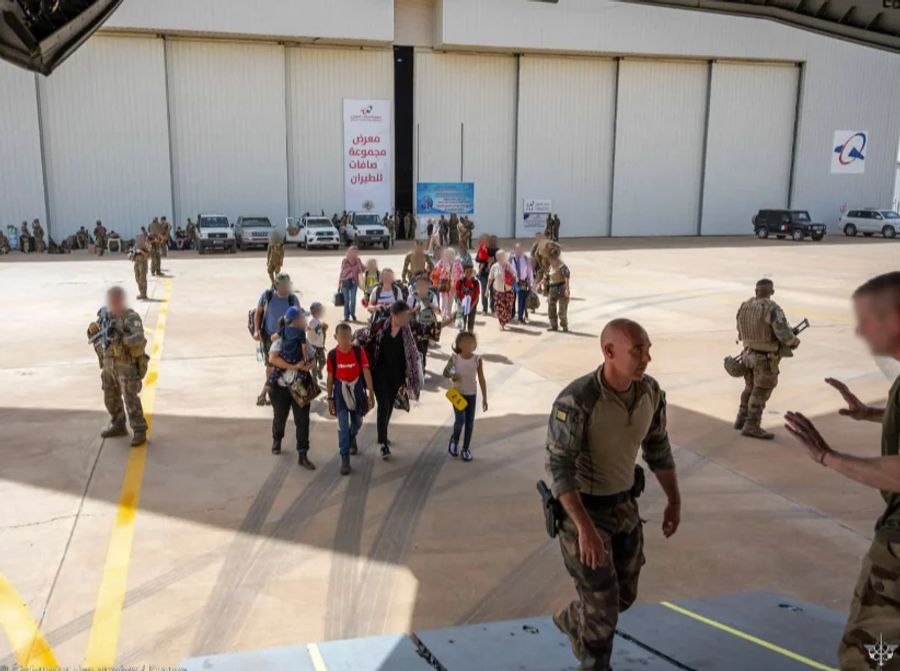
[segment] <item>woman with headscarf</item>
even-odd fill
[[[269,352],[269,360],[272,370],[267,380],[266,386],[273,410],[272,433],[273,437],[272,454],[280,454],[288,415],[293,413],[296,435],[296,448],[298,452],[298,465],[312,471],[316,468],[308,458],[310,421],[310,399],[305,402],[291,390],[299,375],[308,375],[313,365],[308,361],[305,315],[299,307],[291,306],[279,322],[279,331],[273,339]]]
[[[489,285],[493,294],[495,312],[499,322],[501,330],[505,330],[506,325],[512,318],[515,305],[515,295],[516,275],[508,260],[507,253],[499,249],[496,254],[496,261],[489,271]]]
[[[462,267],[454,251],[450,246],[442,251],[441,259],[435,264],[432,274],[433,285],[437,287],[440,300],[441,310],[444,322],[452,318],[456,284],[462,275]]]
[[[395,405],[408,411],[410,399],[417,400],[422,386],[422,376],[421,362],[411,322],[411,311],[406,301],[397,301],[390,306],[390,314],[357,334],[358,343],[366,348],[371,367],[374,390],[377,403],[377,439],[383,459],[388,459],[391,453],[388,432],[389,424]]]
[[[338,285],[338,289],[342,295],[344,303],[344,320],[356,322],[356,298],[361,275],[367,270],[359,257],[359,249],[355,246],[350,246],[342,262]]]

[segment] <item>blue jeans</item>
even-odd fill
[[[361,427],[363,418],[361,414],[343,407],[338,406],[336,409],[338,424],[338,445],[341,456],[348,456],[352,439],[358,435]]]
[[[466,408],[462,410],[458,410],[454,409],[455,417],[452,436],[452,441],[458,445],[463,428],[465,426],[465,432],[464,443],[462,449],[466,450],[470,447],[476,409],[477,394],[462,396],[467,402]]]
[[[341,290],[344,300],[344,320],[347,321],[356,318],[355,312],[356,306],[356,301],[358,285],[351,280],[344,280],[341,286]]]
[[[520,289],[517,283],[516,287],[517,307],[516,316],[519,321],[524,321],[526,313],[526,305],[527,299],[530,293],[530,289]]]

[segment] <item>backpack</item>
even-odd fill
[[[270,302],[274,295],[274,289],[268,289],[265,294],[265,303],[260,322],[261,333],[263,333],[265,328],[265,322]],[[255,334],[255,320],[256,306],[248,311],[248,321],[247,326],[251,337]],[[288,298],[289,306],[299,306],[299,302],[295,294],[291,293]]]
[[[328,362],[333,372],[336,370],[336,349],[332,349],[328,354]],[[357,363],[362,371],[362,361],[361,346],[356,345],[352,348],[354,352],[356,359]]]

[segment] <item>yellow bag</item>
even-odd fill
[[[458,411],[462,411],[466,409],[468,405],[468,401],[462,395],[457,388],[452,387],[447,391],[446,396],[453,406]]]

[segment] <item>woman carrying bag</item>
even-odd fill
[[[416,338],[411,325],[411,311],[406,302],[401,300],[392,304],[388,316],[375,322],[371,327],[361,330],[357,335],[357,342],[366,349],[370,364],[377,407],[377,438],[383,459],[388,459],[391,454],[388,432],[389,424],[395,405],[409,412],[410,400],[418,400],[423,378],[422,364],[416,344]]]

